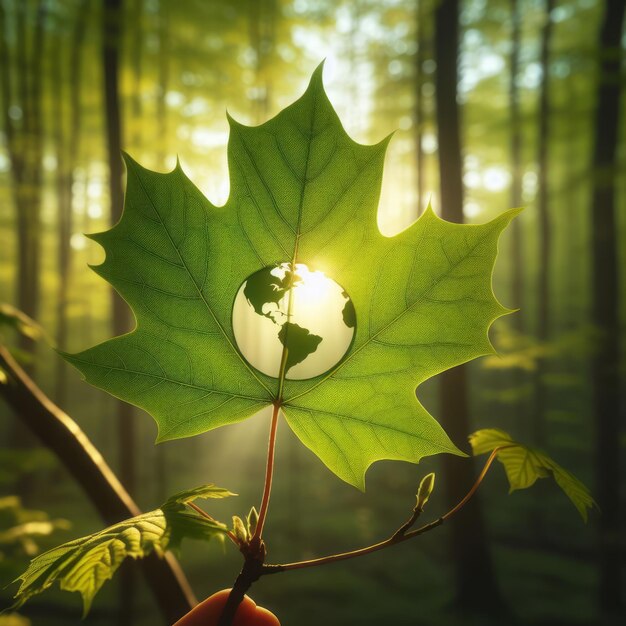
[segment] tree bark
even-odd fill
[[[24,122],[28,168],[28,175],[23,192],[26,198],[26,207],[28,214],[27,225],[24,233],[29,251],[29,276],[20,275],[20,298],[18,298],[18,308],[22,308],[22,302],[31,309],[24,310],[26,314],[37,320],[39,314],[40,298],[41,222],[40,218],[42,183],[42,145],[43,139],[42,98],[41,90],[42,82],[42,67],[45,38],[44,25],[47,13],[47,2],[40,0],[37,4],[29,67],[25,68],[25,80],[29,78],[26,87],[27,96],[24,103]],[[26,45],[25,25],[22,25],[24,29],[24,44]],[[32,348],[32,344],[26,339],[26,346]],[[26,9],[18,8],[20,12]]]
[[[159,136],[157,162],[160,168],[166,169],[168,139],[167,141],[168,122],[166,97],[169,85],[169,53],[168,10],[165,2],[161,2],[158,15],[159,51],[158,59],[159,93],[157,101],[157,123]],[[168,490],[168,462],[167,447],[161,444],[156,446],[155,455],[155,480],[158,497],[166,497]]]
[[[9,381],[0,386],[0,395],[14,411],[17,417],[55,454],[71,475],[79,484],[106,524],[113,524],[123,519],[138,515],[140,511],[99,452],[76,423],[47,397],[18,365],[5,347],[0,346],[0,368],[7,373]],[[169,625],[188,612],[197,603],[193,593],[175,558],[168,552],[163,560],[153,554],[139,562],[158,605]]]
[[[121,144],[121,125],[119,95],[119,44],[121,40],[121,0],[105,0],[105,8],[103,52],[105,103],[109,174],[110,218],[111,227],[121,219],[123,207]],[[134,443],[134,432],[132,418],[132,406],[121,401],[118,405],[119,442],[120,452],[120,473],[122,481],[131,493],[134,488],[134,465],[133,461]],[[113,332],[118,335],[128,332],[131,327],[131,317],[129,308],[116,292],[112,292],[112,312]]]
[[[562,279],[563,291],[566,295],[563,302],[562,320],[560,327],[567,332],[575,331],[584,321],[581,312],[582,304],[579,291],[580,278],[584,271],[584,266],[587,261],[580,251],[583,220],[588,216],[581,211],[581,196],[578,182],[580,178],[580,156],[585,160],[586,156],[580,155],[578,159],[567,158],[565,178],[567,188],[563,196],[562,212],[563,216],[563,240],[567,243],[564,252],[566,272]],[[579,153],[579,127],[581,116],[580,106],[573,104],[579,101],[577,94],[579,79],[577,64],[572,60],[570,67],[570,72],[565,82],[567,93],[566,99],[569,105],[565,114],[567,122],[567,153],[573,155]]]
[[[511,181],[510,200],[511,208],[520,207],[522,203],[522,135],[518,81],[521,40],[521,21],[519,0],[511,0],[511,20],[512,24],[510,70],[509,98],[511,117],[510,121],[511,127],[510,153],[511,165]],[[524,268],[523,237],[521,221],[516,218],[511,225],[512,302],[514,307],[522,309],[524,302]],[[513,315],[513,322],[518,331],[523,331],[523,315]]]
[[[464,222],[460,117],[457,101],[459,39],[459,0],[442,0],[437,7],[435,14],[436,112],[438,130],[441,213],[443,219],[459,223]],[[450,522],[451,550],[455,563],[456,602],[458,607],[483,614],[502,613],[501,597],[495,580],[492,562],[488,546],[485,526],[478,498],[473,498],[461,514]],[[442,425],[455,443],[464,442],[471,430],[468,402],[467,370],[464,365],[440,374],[440,412]],[[443,454],[442,463],[445,480],[445,498],[450,508],[461,499],[473,484],[473,461]]]
[[[142,144],[142,90],[143,60],[143,53],[144,31],[143,27],[144,21],[144,0],[133,0],[132,5],[132,11],[130,22],[134,28],[130,53],[133,72],[133,91],[131,100],[132,120],[132,130],[129,134],[129,141],[134,150],[140,151]],[[161,4],[159,14],[163,9]]]
[[[57,327],[56,332],[56,346],[63,351],[67,346],[67,321],[66,316],[68,292],[68,279],[70,259],[71,215],[71,186],[68,193],[66,179],[70,174],[67,158],[69,153],[66,143],[66,134],[64,108],[63,69],[65,65],[63,40],[60,36],[52,45],[51,55],[53,68],[50,74],[50,85],[52,93],[52,109],[54,121],[54,140],[56,155],[56,182],[57,218],[57,266],[58,280],[56,298]],[[66,364],[60,360],[57,364],[55,387],[55,401],[62,406],[65,406]]]
[[[424,83],[423,76],[423,66],[426,59],[425,50],[426,40],[424,24],[426,17],[426,12],[424,8],[425,0],[417,0],[416,32],[417,38],[417,50],[415,68],[415,132],[417,192],[417,212],[418,216],[422,214],[424,209],[425,175],[425,157],[423,147],[423,134],[425,119],[422,88]]]
[[[31,47],[27,30],[28,4],[24,2],[16,2],[13,29],[9,25],[9,21],[3,5],[0,5],[0,52],[3,117],[8,156],[11,164],[12,189],[15,207],[18,239],[17,244],[17,306],[33,319],[38,319],[40,292],[40,249],[41,227],[40,220],[42,165],[42,126],[41,97],[42,65],[46,12],[46,3],[42,0],[37,3]],[[30,351],[35,347],[29,338],[21,336],[20,341],[22,349]],[[12,55],[9,47],[10,29],[14,33],[16,48]],[[21,115],[21,124],[17,126],[12,110],[19,111]]]
[[[11,189],[15,211],[15,220],[17,237],[16,282],[15,286],[17,307],[34,319],[38,319],[40,306],[40,273],[42,165],[42,127],[41,96],[42,66],[46,13],[47,6],[44,0],[39,0],[34,6],[34,27],[29,34],[28,25],[32,4],[25,2],[13,3],[12,15],[7,13],[4,2],[0,4],[0,81],[2,96],[3,122],[7,151],[10,163]],[[12,446],[24,448],[30,445],[29,437],[20,423],[14,423],[8,437]],[[34,353],[36,346],[32,339],[20,334],[18,341],[19,348],[28,353]],[[26,491],[29,487],[27,478],[19,477],[18,486]],[[30,373],[34,372],[36,364],[35,359],[26,367]],[[11,41],[15,42],[12,50]]]
[[[87,22],[89,0],[83,0],[76,8],[70,51],[67,56],[69,75],[65,77],[69,85],[69,126],[63,104],[65,100],[63,70],[66,60],[60,40],[53,51],[55,56],[54,69],[51,75],[55,115],[55,143],[57,158],[57,171],[56,184],[57,188],[58,252],[57,323],[56,342],[58,349],[66,350],[68,333],[67,304],[69,294],[71,263],[71,248],[70,243],[73,227],[73,218],[72,214],[74,173],[80,145],[81,107],[80,84],[84,38]],[[62,407],[66,402],[67,365],[61,361],[57,370],[55,398]]]
[[[537,322],[536,335],[540,344],[545,344],[549,338],[550,314],[551,265],[551,223],[549,209],[549,160],[550,112],[550,81],[549,70],[550,52],[553,28],[552,15],[555,0],[545,0],[545,20],[542,32],[540,57],[541,77],[538,117],[538,153],[537,157],[538,177],[538,196],[537,200],[538,222],[538,255],[536,271],[537,275]],[[532,424],[532,439],[536,445],[543,446],[545,439],[545,422],[544,417],[547,399],[544,381],[546,366],[544,359],[539,358],[535,372],[534,395],[534,406]]]
[[[592,268],[593,296],[592,321],[598,331],[596,350],[592,362],[592,383],[596,430],[596,491],[598,504],[602,513],[599,517],[600,543],[598,553],[600,571],[599,592],[600,608],[607,621],[618,618],[622,608],[621,567],[622,563],[620,489],[620,444],[625,404],[620,396],[620,339],[618,262],[616,206],[617,144],[619,133],[621,52],[620,45],[624,20],[625,4],[620,0],[606,0],[604,15],[599,34],[599,59],[595,119],[595,142],[593,154],[593,185],[590,212],[592,236]]]
[[[162,2],[160,7],[158,19],[159,43],[158,71],[159,75],[159,97],[157,101],[157,120],[160,140],[158,158],[159,166],[165,168],[168,154],[168,121],[166,95],[169,88],[170,68],[170,44],[168,10],[166,2]]]
[[[102,60],[103,64],[105,111],[109,174],[110,218],[111,226],[117,223],[121,217],[123,208],[121,141],[122,134],[119,89],[119,55],[122,39],[122,0],[103,0]],[[130,404],[120,401],[117,405],[118,444],[120,476],[123,483],[131,494],[135,491],[135,472],[134,459],[136,446],[133,416],[134,411]],[[135,583],[131,568],[122,572],[120,588],[120,611],[119,622],[120,626],[131,625],[133,618]],[[129,308],[119,295],[112,289],[112,325],[115,336],[131,331],[132,320]]]
[[[254,0],[249,7],[249,32],[250,44],[255,53],[255,82],[258,92],[254,102],[253,118],[257,124],[264,122],[269,116],[272,88],[268,68],[268,61],[271,57],[275,43],[276,10],[277,12],[276,0]]]

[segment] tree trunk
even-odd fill
[[[619,121],[621,90],[620,77],[620,43],[624,19],[625,4],[620,0],[606,0],[604,16],[599,35],[599,61],[595,119],[595,144],[593,154],[593,183],[591,213],[592,244],[593,322],[598,331],[596,350],[592,362],[592,383],[596,430],[596,488],[597,500],[602,513],[599,517],[600,544],[598,552],[600,571],[599,589],[601,610],[608,623],[621,615],[621,567],[622,563],[620,493],[620,424],[624,423],[624,403],[620,403],[620,351],[619,294],[616,205],[617,143],[619,135]]]
[[[130,54],[133,71],[133,77],[134,81],[131,101],[132,119],[133,128],[129,138],[130,144],[134,150],[140,151],[142,144],[142,100],[143,50],[143,35],[144,13],[143,8],[144,0],[133,0],[132,7],[132,13],[130,21],[134,29]],[[162,10],[161,4],[159,15]]]
[[[123,208],[121,145],[121,123],[119,89],[119,54],[122,38],[122,0],[103,0],[104,7],[102,54],[103,64],[106,127],[109,173],[110,215],[111,226],[120,220]],[[127,490],[133,495],[135,489],[134,451],[136,446],[133,409],[130,404],[120,401],[117,405],[117,421],[120,477]],[[120,614],[118,623],[123,626],[132,624],[135,592],[135,583],[132,569],[126,568],[122,573],[120,584]],[[118,294],[112,290],[112,319],[113,333],[118,336],[131,330],[131,317],[129,308]]]
[[[166,97],[169,88],[170,66],[170,44],[168,24],[168,10],[166,2],[162,2],[160,8],[158,19],[159,41],[159,56],[158,61],[159,83],[159,97],[157,101],[157,118],[159,137],[160,137],[158,161],[160,167],[165,168],[168,155],[168,121]]]
[[[66,159],[68,155],[64,111],[63,69],[65,65],[63,40],[61,36],[53,43],[51,52],[52,62],[52,70],[50,74],[50,85],[52,93],[52,110],[54,122],[54,142],[56,154],[56,182],[57,218],[57,272],[58,276],[56,309],[57,317],[56,347],[63,350],[67,347],[67,321],[66,316],[68,292],[68,280],[70,257],[71,215],[71,188],[69,196],[66,181],[69,171]],[[60,358],[57,364],[55,387],[55,400],[61,407],[65,405],[66,364]]]
[[[271,57],[275,43],[276,5],[276,0],[252,0],[249,9],[249,30],[250,44],[255,53],[255,84],[258,91],[254,103],[253,118],[257,124],[264,122],[269,116],[272,89],[268,69],[268,61]]]
[[[358,67],[360,59],[360,50],[357,45],[357,41],[359,37],[361,29],[362,19],[363,0],[353,0],[353,2],[348,3],[350,19],[350,27],[349,48],[347,54],[349,66],[350,77],[349,82],[346,86],[349,91],[352,105],[350,109],[351,113],[351,127],[357,132],[361,131],[363,126],[360,103],[361,97],[360,84],[358,71]]]
[[[74,421],[50,401],[15,361],[7,349],[0,345],[0,367],[6,372],[9,382],[0,386],[0,395],[15,412],[17,417],[39,438],[44,446],[55,454],[71,475],[79,484],[106,524],[113,524],[129,517],[138,515],[140,511],[99,452]],[[196,603],[193,593],[175,558],[168,552],[163,560],[155,554],[139,562],[160,609],[170,624],[189,611]]]
[[[28,173],[23,192],[26,198],[27,224],[25,231],[29,260],[29,269],[28,276],[20,275],[20,298],[18,298],[18,307],[22,308],[22,302],[31,309],[23,309],[31,317],[38,320],[40,304],[40,287],[41,225],[40,215],[42,186],[42,154],[43,128],[41,103],[42,69],[45,36],[44,24],[46,17],[47,6],[44,0],[40,0],[37,4],[29,68],[25,68],[25,78],[29,79],[26,85],[27,96],[24,105],[24,123],[28,168]],[[18,8],[20,13],[26,9]]]
[[[463,198],[460,117],[457,99],[459,40],[459,0],[442,0],[437,7],[435,15],[435,57],[437,65],[436,80],[436,112],[438,132],[441,205],[442,218],[452,222],[463,223]],[[483,614],[501,613],[502,605],[494,574],[479,498],[473,498],[465,508],[463,513],[450,522],[451,551],[455,562],[456,603],[459,608]],[[468,402],[467,370],[464,365],[440,374],[440,405],[441,423],[456,444],[465,441],[471,429]],[[473,464],[470,460],[443,454],[442,463],[445,481],[445,498],[449,507],[460,500],[473,484]]]
[[[425,50],[426,40],[424,24],[426,17],[426,12],[424,6],[426,0],[417,0],[417,49],[415,69],[415,131],[417,194],[417,212],[418,216],[422,214],[424,209],[424,193],[426,188],[424,172],[425,168],[425,157],[423,149],[423,134],[425,118],[423,101],[424,97],[422,91],[424,82],[423,77],[423,66],[426,59]]]
[[[7,151],[10,163],[11,188],[16,217],[17,244],[16,305],[33,319],[39,319],[40,299],[41,194],[42,174],[42,140],[41,97],[42,65],[46,12],[46,3],[42,0],[35,5],[34,28],[29,37],[28,29],[30,4],[23,2],[14,3],[12,16],[6,14],[4,4],[0,2],[0,79],[2,95],[3,122]],[[31,444],[30,436],[20,423],[14,423],[8,436],[11,445],[17,448],[28,448]],[[17,345],[27,353],[35,353],[35,343],[25,335],[20,334]],[[30,481],[22,476],[18,481],[18,488],[28,490]],[[32,360],[27,368],[30,373],[34,373],[36,360]],[[21,120],[15,115],[14,111],[21,112]],[[13,51],[10,44],[11,40],[15,42]]]
[[[119,43],[121,39],[121,0],[104,0],[105,6],[103,58],[104,70],[105,108],[109,172],[110,220],[112,226],[118,222],[121,217],[123,206],[121,147],[121,125],[118,80]],[[134,439],[131,405],[121,401],[118,406],[119,441],[120,447],[120,474],[125,485],[131,492],[134,488],[134,465],[133,461]],[[129,308],[116,293],[112,292],[113,333],[117,335],[128,332],[131,328],[131,316]]]
[[[515,208],[522,206],[522,143],[523,139],[520,106],[520,98],[518,82],[520,69],[521,27],[520,0],[511,0],[511,46],[509,88],[510,126],[510,168],[511,172],[510,207]],[[521,310],[511,317],[513,329],[520,335],[525,332],[524,290],[525,262],[522,220],[518,218],[511,225],[511,306]],[[526,374],[515,367],[510,374],[510,385],[514,388],[520,388],[527,380]],[[511,409],[511,415],[515,422],[523,420],[522,416],[529,409],[521,400]]]
[[[545,9],[545,20],[542,32],[540,60],[541,76],[538,129],[539,129],[537,162],[538,172],[538,196],[537,200],[538,224],[537,294],[537,322],[536,335],[540,344],[544,344],[548,341],[550,320],[551,256],[551,229],[549,209],[549,160],[548,155],[550,124],[550,82],[549,69],[550,51],[553,27],[552,16],[555,0],[546,0]],[[547,399],[544,381],[546,366],[544,359],[540,357],[535,373],[534,396],[534,406],[532,424],[532,437],[535,444],[542,447],[545,440],[545,426],[544,417]]]
[[[510,62],[510,84],[509,89],[511,136],[510,150],[511,166],[511,179],[510,202],[512,208],[520,207],[522,203],[522,135],[518,81],[521,40],[521,21],[519,0],[511,0],[512,46]],[[524,302],[524,259],[521,220],[515,219],[511,225],[512,297],[512,306],[522,309]],[[518,314],[512,317],[517,331],[523,331],[523,314]]]
[[[37,3],[31,46],[27,30],[27,18],[28,4],[24,2],[16,3],[13,29],[10,25],[4,7],[0,5],[0,23],[1,35],[0,51],[3,116],[7,150],[11,166],[12,189],[15,207],[18,239],[17,244],[17,306],[33,319],[38,319],[40,292],[40,249],[41,227],[40,221],[42,166],[42,131],[41,93],[44,26],[46,15],[46,3],[42,0]],[[16,125],[10,113],[12,106],[21,112],[21,126]],[[34,349],[32,341],[26,337],[21,337],[20,342],[23,349],[30,351]],[[8,42],[12,39],[11,30],[15,38],[16,50],[11,54]]]
[[[158,166],[165,170],[167,165],[168,147],[167,134],[168,130],[167,107],[166,97],[169,85],[169,51],[168,12],[166,2],[161,2],[158,17],[159,47],[158,67],[159,79],[159,96],[157,100],[157,121],[159,138],[158,149]],[[157,492],[160,498],[165,498],[168,494],[168,458],[166,445],[158,444],[155,451],[155,475]]]
[[[81,119],[80,85],[84,37],[88,14],[88,0],[83,0],[76,10],[75,19],[68,61],[69,73],[67,80],[69,87],[70,124],[66,125],[67,119],[63,104],[65,100],[63,73],[62,68],[67,65],[60,40],[55,47],[54,70],[51,77],[55,115],[55,140],[57,159],[57,167],[58,255],[57,322],[56,344],[58,348],[64,351],[67,347],[68,326],[67,311],[71,264],[71,250],[70,243],[73,227],[72,217],[74,170],[78,159]],[[55,396],[57,403],[63,406],[66,400],[67,364],[60,362],[57,371]]]
[[[583,323],[581,312],[582,304],[579,291],[580,278],[583,274],[586,260],[579,250],[581,244],[582,234],[581,196],[578,182],[580,175],[580,155],[577,159],[571,158],[567,159],[565,176],[567,188],[563,195],[563,238],[566,243],[564,252],[566,272],[562,279],[563,291],[566,295],[563,301],[563,320],[560,328],[567,332],[571,332]],[[580,107],[572,104],[578,102],[577,93],[577,86],[580,81],[576,66],[573,62],[569,74],[565,82],[567,93],[566,99],[569,105],[565,114],[567,122],[567,153],[573,155],[579,153],[579,127],[581,116]]]

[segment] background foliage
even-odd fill
[[[591,201],[592,186],[608,174],[592,168],[598,71],[600,26],[606,5],[596,0],[464,0],[459,6],[461,41],[458,93],[463,122],[464,214],[468,222],[485,222],[511,206],[524,204],[517,234],[505,233],[494,283],[497,296],[520,313],[497,322],[492,338],[501,355],[479,360],[468,368],[471,428],[498,427],[548,452],[588,485],[611,486],[611,520],[625,499],[619,471],[609,472],[597,459],[615,457],[615,447],[601,448],[608,419],[618,420],[617,455],[624,458],[624,395],[608,415],[595,415],[592,386],[595,348],[604,329],[593,326],[594,290],[591,226],[598,209]],[[352,138],[371,144],[397,128],[388,153],[381,202],[380,229],[391,235],[413,221],[429,200],[439,212],[438,133],[435,122],[434,0],[240,0],[228,3],[212,1],[127,0],[121,4],[119,55],[122,147],[144,165],[161,171],[172,169],[178,156],[187,174],[215,204],[228,198],[226,162],[227,110],[244,123],[263,122],[301,94],[314,67],[326,56],[325,83],[329,96]],[[101,249],[81,234],[104,230],[111,220],[102,51],[103,3],[93,0],[1,0],[2,143],[0,149],[0,300],[24,308],[62,348],[75,352],[110,336],[113,319],[109,286],[86,266],[101,261]],[[522,624],[587,624],[619,619],[619,599],[599,592],[607,570],[601,554],[608,549],[623,555],[623,533],[606,528],[595,513],[586,528],[571,511],[571,504],[545,480],[529,491],[508,495],[505,473],[494,471],[482,493],[482,512],[493,579],[477,581],[486,590],[500,589],[501,603]],[[118,471],[143,510],[152,510],[173,491],[211,481],[238,492],[240,497],[214,503],[217,519],[244,514],[261,493],[268,415],[198,437],[154,446],[155,426],[148,417],[121,413],[114,399],[86,384],[41,341],[28,364],[38,384],[80,424]],[[473,617],[468,605],[453,607],[475,564],[461,563],[445,527],[407,546],[352,563],[265,579],[255,588],[255,599],[276,611],[284,624],[438,624],[503,623],[502,617]],[[277,449],[277,477],[266,534],[273,562],[294,560],[359,546],[387,535],[407,514],[420,476],[438,468],[439,459],[426,459],[420,468],[404,463],[379,463],[370,469],[365,496],[337,480],[281,425]],[[4,406],[0,404],[0,495],[19,494],[26,508],[46,511],[50,519],[72,519],[70,534],[60,525],[35,541],[44,548],[103,527],[77,487]],[[85,624],[154,624],[161,618],[140,577],[130,576],[105,586]],[[234,550],[188,543],[182,549],[181,559],[199,597],[231,584],[239,564]],[[78,624],[81,608],[77,597],[56,593],[35,599],[23,612],[36,625]],[[626,130],[623,124],[612,132],[617,138],[617,243],[626,242]],[[2,583],[24,570],[29,556],[21,549],[2,550]],[[440,411],[437,379],[420,387],[420,398],[436,417]],[[624,328],[625,272],[619,274],[617,330]],[[1,331],[27,357],[34,344]],[[478,614],[498,604],[491,595],[470,608]],[[443,510],[443,487],[432,495],[429,511]],[[613,340],[620,353],[622,390],[626,369],[619,333]],[[624,246],[619,245],[615,268],[625,267]],[[19,262],[18,249],[28,249],[31,262]],[[2,605],[8,604],[12,589],[3,589]]]

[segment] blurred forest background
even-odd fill
[[[396,129],[388,154],[380,208],[380,229],[391,235],[412,222],[429,201],[449,221],[485,222],[511,206],[527,207],[504,236],[493,284],[503,303],[522,310],[495,323],[491,336],[500,356],[484,358],[420,386],[419,396],[462,448],[474,428],[499,427],[547,451],[591,487],[602,511],[583,524],[568,500],[548,481],[510,496],[499,465],[489,476],[479,498],[451,524],[406,545],[351,562],[263,579],[254,589],[254,598],[277,613],[285,626],[332,625],[623,624],[626,367],[624,356],[626,220],[626,145],[625,138],[623,1],[617,0],[109,0],[0,0],[0,301],[17,307],[40,324],[45,336],[35,341],[13,331],[5,307],[0,337],[45,394],[75,419],[101,452],[142,509],[153,509],[174,491],[211,481],[241,495],[210,507],[218,519],[244,513],[261,498],[268,420],[265,415],[190,439],[153,446],[157,428],[151,419],[83,382],[50,347],[78,351],[129,327],[128,311],[112,301],[110,286],[87,267],[102,260],[102,250],[82,234],[105,230],[121,213],[122,148],[147,167],[170,170],[178,157],[187,174],[213,202],[224,203],[228,193],[226,109],[241,122],[259,124],[301,95],[314,68],[325,58],[324,84],[347,130],[358,142],[375,142]],[[369,470],[365,495],[339,481],[281,424],[279,428],[276,478],[267,530],[272,562],[290,561],[353,548],[387,537],[408,515],[420,477],[433,469],[440,475],[427,514],[437,516],[473,480],[476,464],[429,457],[419,466],[381,461]],[[0,401],[0,606],[6,607],[15,588],[4,586],[26,568],[30,554],[104,527],[96,507],[60,461],[26,426],[39,418],[27,403],[14,409]],[[166,623],[138,565],[132,564],[102,590],[85,625]],[[198,598],[231,585],[241,563],[235,549],[185,543],[179,558]],[[80,598],[57,590],[38,596],[7,624],[45,626],[80,623]],[[0,400],[13,382],[4,367]]]

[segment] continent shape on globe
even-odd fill
[[[246,279],[239,289],[233,308],[233,329],[238,346],[244,357],[253,367],[270,376],[279,377],[284,348],[286,352],[285,377],[291,379],[306,379],[325,373],[341,360],[351,344],[356,324],[356,316],[353,304],[345,290],[322,272],[309,270],[305,264],[297,264],[293,270],[290,263],[283,263],[279,265],[263,268]]]

